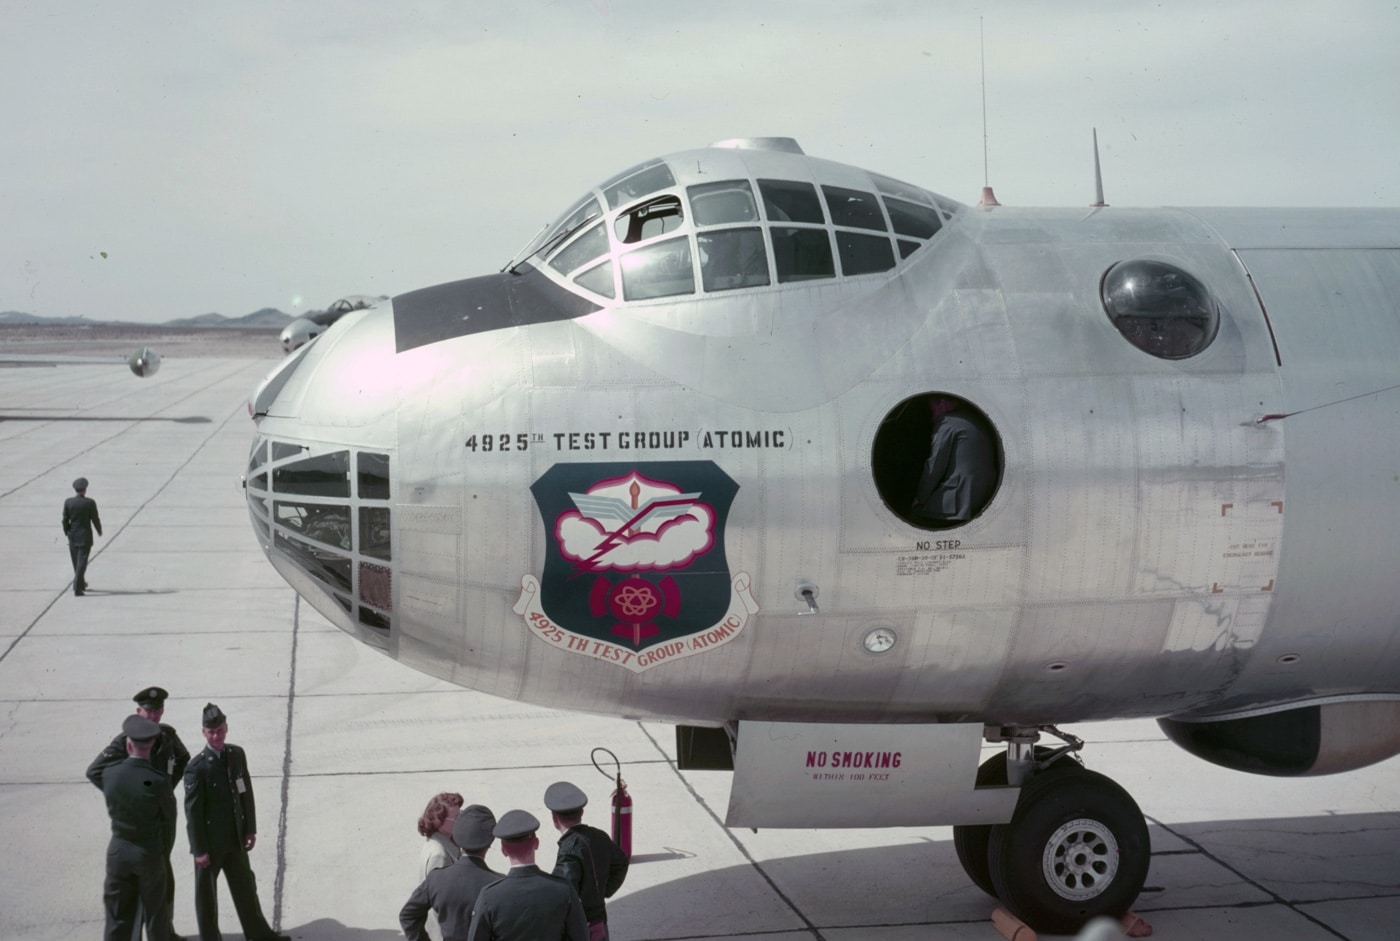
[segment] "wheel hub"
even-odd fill
[[[1066,822],[1054,832],[1046,843],[1042,858],[1042,867],[1046,884],[1058,895],[1070,901],[1082,901],[1096,897],[1111,885],[1117,873],[1119,864],[1119,850],[1117,842],[1109,828],[1097,820],[1081,818]]]

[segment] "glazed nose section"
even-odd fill
[[[347,632],[379,647],[387,646],[393,609],[391,586],[394,560],[391,508],[395,485],[395,359],[391,313],[376,309],[349,315],[357,317],[291,354],[262,384],[249,402],[259,429],[248,458],[246,493],[253,528],[275,569],[316,609]]]

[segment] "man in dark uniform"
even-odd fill
[[[548,787],[544,796],[545,805],[551,812],[555,828],[563,834],[559,840],[554,874],[568,881],[579,895],[589,926],[591,941],[605,941],[608,937],[605,898],[611,897],[624,882],[629,866],[629,860],[604,831],[582,823],[583,809],[588,800],[587,795],[570,782],[556,782]]]
[[[994,491],[998,480],[997,449],[986,428],[955,398],[936,396],[928,401],[934,425],[929,454],[924,466],[912,508],[913,522],[940,528],[970,520],[982,510]]]
[[[588,927],[578,895],[564,880],[540,870],[534,862],[539,843],[536,833],[540,824],[533,815],[523,810],[511,810],[502,816],[492,832],[501,842],[501,850],[513,863],[507,876],[483,888],[478,897],[467,941],[588,941]]]
[[[190,755],[173,727],[160,723],[168,693],[163,688],[152,686],[142,690],[132,697],[137,706],[136,714],[158,725],[159,733],[153,742],[149,757],[150,763],[169,777],[172,787],[175,781],[181,780],[190,759]],[[124,732],[117,735],[89,766],[86,772],[88,780],[102,790],[105,770],[126,759],[126,736]],[[173,916],[175,890],[171,860],[175,839],[175,827],[169,831],[169,842],[165,849],[166,875],[167,913]],[[167,930],[172,941],[184,941],[170,925]]]
[[[85,477],[79,477],[72,483],[76,495],[65,499],[62,515],[62,528],[68,540],[74,573],[74,595],[83,596],[87,587],[85,575],[89,556],[94,542],[93,531],[101,536],[102,530],[96,502],[85,495],[89,483]]]
[[[400,923],[408,941],[430,941],[425,925],[429,909],[435,912],[445,941],[466,941],[476,900],[482,888],[500,879],[500,875],[487,867],[483,857],[491,846],[496,819],[489,809],[480,805],[471,805],[461,810],[453,828],[453,841],[465,852],[453,865],[432,870],[400,911]]]
[[[152,941],[167,941],[170,922],[166,889],[167,849],[175,829],[175,802],[169,777],[149,762],[151,748],[160,730],[157,724],[134,714],[123,723],[127,758],[105,770],[101,785],[111,822],[112,836],[108,847],[104,892],[105,914],[105,941],[129,941],[139,934],[142,908],[147,914],[148,938]]]
[[[248,857],[256,842],[256,822],[253,789],[243,749],[226,743],[227,719],[217,705],[207,704],[203,711],[202,724],[207,747],[191,760],[184,774],[185,802],[188,836],[195,864],[195,906],[201,941],[222,941],[218,921],[217,878],[223,872],[247,941],[291,941],[288,936],[275,933],[262,914]]]

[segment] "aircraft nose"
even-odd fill
[[[398,392],[392,310],[389,306],[358,312],[314,342],[297,349],[267,377],[249,402],[258,428],[247,466],[246,493],[252,524],[268,557],[280,574],[327,618],[366,642],[386,647],[392,607],[391,585],[393,557],[391,514],[397,435],[395,400]]]

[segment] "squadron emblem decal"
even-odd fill
[[[533,633],[551,644],[640,672],[661,663],[708,650],[735,639],[758,608],[751,598],[747,573],[730,574],[725,554],[724,528],[738,485],[712,461],[555,464],[530,487],[545,525],[547,546],[543,575],[522,577],[522,593],[514,608]]]

